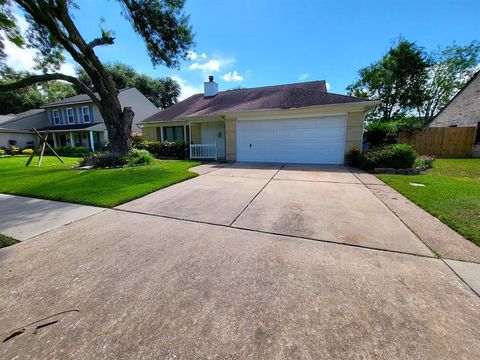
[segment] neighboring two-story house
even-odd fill
[[[44,105],[42,109],[34,110],[35,116],[22,117],[22,121],[15,119],[19,114],[0,125],[0,146],[7,147],[13,145],[23,147],[27,143],[37,143],[37,138],[30,130],[35,127],[41,133],[49,132],[51,145],[58,146],[87,147],[94,151],[101,148],[108,140],[107,130],[98,108],[87,95],[82,94]],[[131,107],[135,114],[132,125],[132,134],[142,133],[137,124],[145,119],[158,112],[158,108],[134,87],[118,91],[118,98],[122,107]]]

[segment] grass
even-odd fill
[[[400,175],[378,175],[379,178],[421,207],[476,244],[480,246],[480,159],[437,159],[434,163],[434,167],[423,174],[414,176]],[[424,184],[424,187],[416,187],[409,184],[416,183]]]
[[[0,248],[7,247],[15,244],[19,242],[18,241],[8,236],[1,234],[0,235]]]
[[[25,167],[26,158],[13,158],[0,158],[0,193],[5,193],[68,202],[106,207],[113,207],[184,180],[197,176],[195,173],[188,171],[189,168],[200,164],[199,162],[171,160],[165,161],[156,160],[153,164],[144,166],[110,169],[80,171],[71,169],[78,163],[79,158],[63,158],[66,164],[62,164],[54,157],[45,157],[41,167],[31,166]],[[36,164],[35,160],[31,164]]]

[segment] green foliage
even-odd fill
[[[392,127],[391,122],[371,121],[365,126],[364,135],[365,141],[370,143],[371,148],[382,144],[387,135],[391,133]]]
[[[413,167],[417,156],[414,150],[410,145],[404,144],[396,144],[374,148],[363,154],[362,153],[361,167],[368,170],[372,170],[375,168],[394,168],[396,169],[409,168]]]
[[[34,150],[29,148],[25,148],[27,149],[24,149],[20,152],[24,155],[29,155],[33,154]]]
[[[12,145],[12,147],[11,145],[8,151],[10,155],[14,156],[20,153],[20,148],[16,146]]]
[[[185,159],[185,155],[188,148],[188,144],[183,141],[174,141],[176,142],[165,141],[161,142],[157,141],[145,141],[144,144],[144,148],[146,149],[157,158],[180,159]]]
[[[461,46],[454,44],[442,49],[438,49],[429,55],[429,61],[431,65],[428,70],[429,76],[423,87],[426,97],[424,102],[418,110],[419,116],[421,116],[424,125],[427,125],[433,118],[447,103],[466,83],[474,74],[478,69],[480,53],[480,41],[474,41],[465,46]]]
[[[134,68],[128,65],[119,63],[105,65],[105,69],[113,81],[117,89],[121,89],[135,87],[156,106],[163,109],[176,103],[180,94],[180,86],[178,82],[168,77],[160,78],[153,78],[147,75],[138,73]],[[93,90],[95,90],[91,80],[87,74],[83,69],[79,68],[77,71],[77,75],[80,81],[88,86]],[[84,90],[77,87],[77,92],[80,93]]]
[[[145,41],[151,60],[154,65],[165,65],[168,67],[178,67],[181,59],[186,58],[188,49],[194,44],[192,28],[189,24],[189,16],[185,15],[182,10],[184,8],[185,0],[167,0],[163,1],[141,0],[122,0],[121,3],[125,10],[124,14],[136,31]]]
[[[480,172],[480,159],[445,159],[439,158],[435,160],[433,168],[422,174],[415,176],[415,182],[424,184],[424,187],[417,187],[410,185],[412,177],[403,175],[378,175],[379,178],[462,235],[480,246],[480,200],[480,188],[479,184]]]
[[[15,244],[19,242],[18,241],[8,236],[1,234],[0,235],[0,248],[7,247]]]
[[[151,164],[155,159],[147,150],[144,150],[132,149],[130,156],[128,160],[128,164],[131,165]]]
[[[143,136],[139,135],[134,135],[136,136],[132,136],[131,140],[132,144],[132,147],[136,149],[144,149],[144,141],[145,141]]]
[[[19,27],[16,25],[16,21],[12,11],[12,4],[10,0],[0,0],[0,70],[3,66],[3,63],[6,57],[4,50],[4,44],[5,38],[7,39],[19,47],[23,47],[24,43]]]
[[[95,168],[107,168],[123,166],[128,163],[128,157],[121,154],[109,152],[98,152],[96,153],[91,153],[84,156],[80,163],[80,166],[91,166]]]
[[[4,149],[0,149],[0,156],[2,156],[6,154],[6,151]]]
[[[13,157],[1,160],[0,169],[0,193],[4,193],[99,206],[112,207],[198,175],[187,169],[200,164],[199,162],[181,161],[154,161],[151,165],[127,167],[116,169],[104,169],[81,171],[72,169],[78,162],[79,158],[64,158],[65,164],[61,164],[55,157],[45,156],[40,168],[35,166],[25,167],[26,159]]]
[[[424,102],[425,96],[423,89],[423,85],[427,76],[428,62],[424,50],[412,42],[402,39],[400,39],[380,60],[367,67],[363,68],[359,71],[359,79],[347,88],[349,94],[381,101],[381,103],[372,110],[369,115],[370,119],[380,118],[384,121],[391,121],[400,113],[415,109]]]
[[[421,155],[415,159],[414,166],[415,167],[420,167],[426,169],[432,168],[435,160],[435,156],[423,155]]]
[[[84,147],[80,146],[78,147],[64,146],[58,146],[53,148],[58,155],[62,156],[73,157],[77,157],[85,155],[89,153],[90,153],[90,149],[88,147]],[[50,149],[46,148],[45,151],[46,154],[53,154]]]
[[[39,107],[47,103],[59,100],[71,96],[75,95],[75,91],[72,85],[64,82],[54,81],[38,85],[32,85],[18,90],[10,91],[0,92],[0,102],[2,105],[0,108],[0,114],[15,114]],[[18,72],[8,67],[4,67],[0,72],[0,83],[6,83],[19,80],[30,75],[28,72]]]

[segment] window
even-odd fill
[[[477,123],[476,134],[475,143],[480,143],[480,122]]]
[[[89,107],[82,107],[82,114],[83,122],[86,123],[90,123],[90,116]]]
[[[74,124],[75,120],[74,117],[74,113],[72,108],[67,108],[69,109],[66,109],[67,114],[68,124]]]
[[[54,125],[59,125],[60,123],[60,115],[58,110],[54,110],[53,109],[52,114]]]
[[[184,139],[184,127],[182,126],[173,126],[171,127],[164,127],[163,130],[164,140],[169,141],[175,141],[179,140],[183,141]]]

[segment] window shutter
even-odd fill
[[[74,119],[74,123],[77,124],[78,124],[77,115],[76,109],[74,108],[72,108],[73,115]]]
[[[95,122],[94,121],[93,114],[93,110],[91,105],[89,105],[88,108],[89,108],[90,122],[91,123]]]

